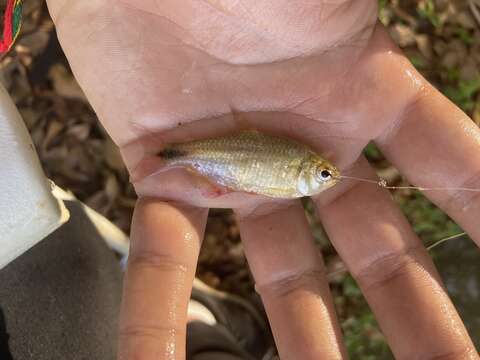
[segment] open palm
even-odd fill
[[[187,302],[209,207],[232,207],[238,216],[246,254],[269,317],[281,357],[287,359],[343,358],[345,353],[321,259],[315,247],[299,201],[276,201],[252,194],[229,193],[213,197],[207,185],[180,168],[160,173],[161,164],[154,154],[166,143],[202,138],[250,128],[294,138],[310,145],[350,175],[374,178],[374,172],[360,153],[371,139],[414,185],[428,187],[478,187],[480,183],[480,132],[469,118],[429,85],[396,48],[376,20],[377,1],[235,0],[92,0],[88,1],[48,0],[62,45],[76,76],[108,132],[121,149],[139,196],[132,232],[132,251],[125,286],[119,356],[126,359],[183,358]],[[367,184],[345,181],[314,198],[318,213],[332,242],[359,283],[397,358],[477,358],[476,353],[427,253],[386,190]],[[480,244],[480,196],[451,190],[428,193],[429,197],[449,214]]]

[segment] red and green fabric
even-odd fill
[[[3,32],[3,36],[0,42],[0,54],[8,52],[12,46],[19,34],[22,20],[22,6],[23,0],[8,0],[4,15]]]

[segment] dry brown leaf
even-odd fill
[[[458,13],[457,13],[454,19],[455,23],[465,29],[474,29],[477,25],[474,19],[471,15],[470,13],[464,12],[460,12]]]
[[[459,58],[457,53],[453,51],[450,51],[443,56],[441,63],[445,68],[451,69],[455,68],[458,64],[459,62]]]
[[[56,168],[55,164],[59,164],[59,165],[63,164],[65,158],[67,158],[69,154],[69,150],[65,144],[61,144],[63,145],[56,146],[42,153],[42,157],[46,162],[47,160],[47,166],[48,166],[54,169]]]
[[[57,120],[53,120],[48,123],[48,125],[41,147],[46,150],[49,146],[52,140],[60,134],[64,128],[64,124],[61,122]]]
[[[71,98],[80,100],[84,102],[88,102],[82,90],[75,79],[67,70],[63,64],[55,64],[50,68],[49,75],[50,79],[52,80],[55,91],[61,96],[67,98]]]
[[[30,107],[20,107],[19,110],[20,114],[26,125],[29,130],[33,129],[40,119],[40,114],[36,111]]]
[[[240,259],[243,263],[244,259],[244,250],[242,242],[237,244],[234,244],[228,251],[230,256],[234,258]]]
[[[85,200],[85,204],[103,215],[107,216],[108,210],[109,210],[111,206],[107,196],[105,193],[106,192],[102,190],[97,192]]]
[[[114,174],[109,174],[105,182],[105,193],[110,202],[114,202],[118,196],[120,192],[120,188],[117,180]]]
[[[411,27],[398,23],[392,27],[390,32],[392,37],[397,44],[401,47],[405,47],[409,46],[414,45],[416,41],[415,38],[415,34]]]
[[[136,205],[137,199],[124,196],[120,196],[117,201],[120,206],[127,208],[134,209]]]
[[[26,52],[34,56],[40,54],[45,48],[49,40],[49,36],[50,34],[44,31],[38,31],[22,36],[19,40],[16,51],[19,51],[20,47]]]
[[[441,56],[447,51],[448,47],[448,46],[444,40],[440,39],[436,39],[433,46],[433,49],[436,55]]]
[[[475,60],[469,57],[467,57],[460,67],[460,79],[467,81],[474,79],[480,76],[480,73],[478,65]]]
[[[425,34],[418,34],[416,35],[415,36],[415,40],[418,48],[420,52],[426,59],[431,60],[433,56],[433,52],[432,47],[430,40],[430,37]]]
[[[90,133],[91,126],[88,124],[83,123],[81,124],[77,124],[69,127],[67,131],[67,135],[71,135],[75,137],[77,140],[81,141],[85,141],[88,137]]]
[[[105,155],[105,160],[110,167],[115,170],[119,171],[123,171],[125,170],[125,166],[121,155],[118,146],[109,138],[107,138],[105,142],[105,149],[104,147]]]

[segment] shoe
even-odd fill
[[[227,342],[230,337],[233,347],[243,350],[243,357],[237,358],[268,360],[278,359],[271,332],[267,323],[260,313],[248,302],[240,297],[211,288],[200,280],[195,278],[188,310],[188,316],[190,323],[201,323],[205,326],[215,327],[219,328],[224,338],[221,343]]]

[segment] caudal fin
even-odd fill
[[[182,150],[170,147],[168,147],[161,150],[161,151],[157,153],[158,154],[156,155],[165,160],[170,160],[179,158],[183,157],[187,155],[187,152]]]

